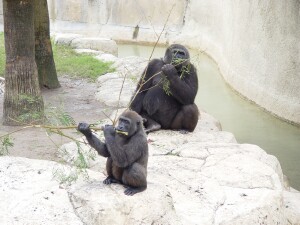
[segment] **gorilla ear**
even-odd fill
[[[140,125],[140,121],[137,121],[137,125],[139,126]]]

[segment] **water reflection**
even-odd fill
[[[197,68],[199,81],[199,89],[196,101],[198,107],[204,110],[212,115],[220,121],[224,130],[234,133],[235,136],[239,143],[249,143],[258,145],[269,153],[276,156],[280,161],[284,174],[288,176],[291,185],[300,191],[300,128],[289,124],[276,118],[265,112],[260,108],[253,104],[245,100],[226,85],[220,74],[215,62],[205,55],[195,51],[191,51],[192,61]],[[119,57],[123,57],[133,55],[148,58],[152,51],[153,47],[149,46],[127,45],[119,45]],[[153,58],[159,58],[163,57],[165,50],[163,47],[157,47],[154,52]]]

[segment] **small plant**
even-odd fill
[[[68,171],[66,168],[62,167],[57,167],[59,168],[53,168],[52,175],[53,173],[53,178],[61,184],[64,184],[69,185],[77,181],[78,177],[78,173],[79,174],[77,170],[73,168],[68,168]]]
[[[47,124],[54,126],[69,126],[76,125],[76,123],[74,119],[60,107],[50,106],[51,107],[46,107],[45,112],[45,119],[44,123]]]
[[[181,67],[181,70],[180,79],[183,79],[185,75],[188,75],[190,73],[191,65],[189,62],[188,64]],[[188,59],[173,58],[171,64],[175,66],[179,65],[184,64],[184,61],[185,63]]]
[[[9,148],[12,147],[14,146],[12,145],[14,145],[10,136],[8,135],[6,136],[5,136],[1,138],[0,139],[1,144],[0,147],[0,156],[7,155],[9,154]]]
[[[172,94],[170,88],[170,82],[165,75],[164,77],[163,75],[162,83],[164,92],[169,96],[173,95]]]
[[[28,128],[41,128],[45,129],[48,136],[52,142],[56,145],[52,140],[50,136],[53,134],[56,134],[70,139],[76,142],[77,150],[77,157],[70,163],[72,167],[70,171],[60,168],[53,170],[53,177],[61,182],[68,185],[77,180],[80,175],[82,175],[86,178],[88,178],[88,174],[86,170],[88,166],[87,160],[92,159],[90,160],[95,160],[95,153],[84,154],[79,141],[67,135],[62,131],[65,129],[75,129],[77,128],[75,120],[60,107],[48,107],[45,111],[45,116],[42,124],[37,125],[33,125],[29,124],[19,129],[4,135],[0,137],[0,156],[7,155],[9,154],[9,148],[13,147],[13,143],[10,137],[11,134]],[[29,100],[25,96],[24,99]],[[32,117],[32,114],[28,115]],[[68,153],[65,151],[66,155]]]

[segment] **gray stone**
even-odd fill
[[[76,183],[66,187],[62,186],[54,179],[52,173],[58,169],[62,169],[66,172],[72,171],[71,167],[61,165],[57,163],[48,161],[11,157],[0,157],[0,196],[1,200],[0,209],[0,225],[64,225],[68,224],[72,225],[121,224],[181,224],[179,219],[174,209],[173,200],[171,195],[165,187],[158,184],[152,184],[146,191],[134,196],[126,196],[123,192],[125,188],[121,185],[113,185],[107,186],[102,183],[105,177],[105,174],[93,171],[88,171],[89,180],[79,179]]]
[[[285,189],[282,171],[279,163],[276,157],[269,155],[263,150],[257,146],[248,144],[238,144],[231,133],[221,131],[218,123],[210,116],[201,111],[201,117],[196,128],[193,133],[182,134],[178,131],[162,130],[148,134],[149,149],[150,153],[148,167],[148,185],[150,189],[154,185],[162,185],[171,193],[176,213],[182,224],[271,224],[286,224],[288,220],[293,224],[297,224],[299,217],[298,207],[299,203],[299,192]],[[91,169],[105,171],[104,162],[101,167]],[[99,132],[99,136],[103,141],[103,133]],[[77,151],[69,148],[68,152]],[[124,110],[120,108],[118,115]],[[116,112],[111,115],[113,119]],[[104,125],[109,121],[103,121]],[[115,214],[117,219],[119,214]]]
[[[56,44],[67,45],[71,45],[72,41],[76,39],[76,38],[80,38],[83,36],[79,34],[63,33],[57,33],[52,36],[54,36],[54,40]]]
[[[33,160],[24,158],[4,157],[0,157],[0,197],[1,201],[0,208],[0,224],[3,225],[58,225],[72,224],[77,225],[84,225],[76,215],[73,207],[69,199],[68,193],[65,189],[60,187],[59,183],[53,179],[52,171],[54,170],[57,164],[53,162],[40,160]]]
[[[148,61],[142,58],[138,57],[125,57],[127,58],[116,59],[112,67],[116,68],[116,72],[106,74],[101,76],[97,79],[98,89],[95,98],[109,106],[116,107],[127,107],[134,92],[136,88],[136,84],[138,81],[143,71],[146,66]]]
[[[289,224],[295,224],[299,225],[300,223],[300,192],[299,192],[295,190],[292,190],[288,191],[284,191],[283,196],[284,194],[284,203],[285,213],[288,219]]]
[[[73,40],[72,39],[71,45],[73,48],[82,49],[90,49],[99,51],[103,51],[103,52],[112,54],[117,56],[118,52],[118,48],[116,42],[110,39],[106,38],[94,38],[90,37],[88,38],[77,38]]]

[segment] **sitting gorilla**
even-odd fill
[[[89,144],[103,157],[107,157],[106,168],[108,176],[103,182],[104,184],[119,183],[126,185],[127,189],[123,192],[127,195],[133,195],[146,189],[147,187],[147,183],[146,179],[147,175],[148,151],[148,145],[145,132],[143,128],[142,119],[135,111],[125,111],[119,118],[118,125],[115,129],[112,125],[107,125],[103,128],[105,140],[105,143],[101,142],[91,131],[87,123],[79,123],[78,128],[79,131],[84,134],[87,139]]]
[[[193,103],[198,90],[198,79],[196,69],[190,62],[190,58],[188,50],[184,46],[177,44],[173,44],[167,49],[163,59],[154,59],[149,63],[140,80],[131,101],[130,108],[140,114],[145,120],[145,131],[148,133],[152,131],[159,130],[160,128],[167,129],[171,129],[186,130],[192,132],[197,125],[199,113],[197,106]]]

